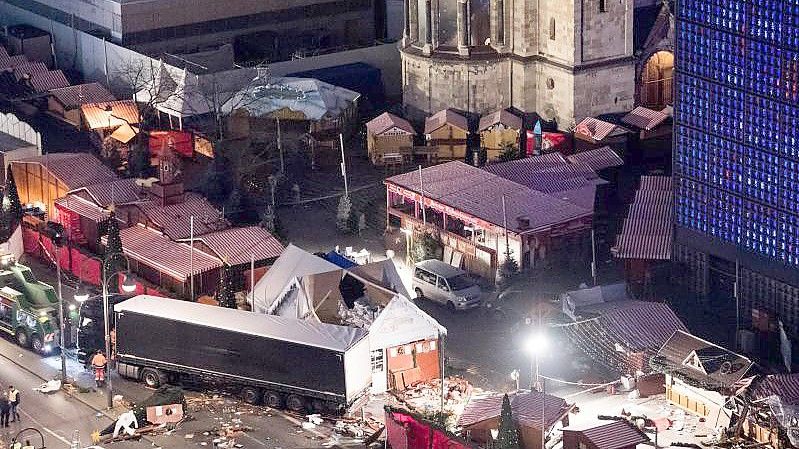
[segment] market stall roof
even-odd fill
[[[429,117],[425,121],[425,128],[424,130],[425,134],[430,134],[445,125],[449,125],[454,126],[464,131],[468,132],[469,130],[468,121],[466,117],[452,109],[448,108],[436,113]]]
[[[366,123],[366,127],[369,134],[375,135],[379,135],[393,130],[400,131],[404,134],[416,135],[416,132],[411,124],[406,119],[387,112],[385,112]]]
[[[190,225],[191,217],[194,217],[194,237],[229,228],[229,222],[223,218],[221,212],[214,207],[204,196],[191,192],[186,192],[182,202],[164,206],[158,201],[152,201],[143,203],[138,206],[146,216],[151,221],[172,239],[177,240],[189,238],[191,233]]]
[[[65,109],[69,109],[92,103],[109,102],[117,99],[103,86],[99,83],[93,82],[91,83],[79,84],[51,90],[50,95],[60,103]]]
[[[795,373],[788,373],[786,374],[774,374],[762,376],[754,380],[748,392],[750,397],[754,400],[761,400],[773,396],[779,397],[781,403],[785,405],[799,405],[799,374]]]
[[[125,178],[127,179],[117,179],[81,187],[70,190],[67,194],[74,194],[91,200],[99,206],[106,208],[112,203],[119,205],[128,204],[142,200],[142,190],[136,183],[134,179]]]
[[[55,206],[75,213],[81,216],[98,223],[108,218],[110,214],[107,210],[77,195],[71,194],[67,194],[67,195],[54,201]]]
[[[286,286],[296,278],[311,274],[320,273],[338,270],[338,266],[322,258],[307,252],[293,245],[289,244],[263,277],[257,283],[251,295],[255,311],[262,313],[268,313],[283,293]]]
[[[439,323],[435,319],[415,305],[411,300],[403,296],[395,296],[379,314],[369,327],[370,335],[370,345],[373,350],[401,345],[411,342],[429,339],[436,339],[440,336],[448,334],[446,328]]]
[[[608,146],[602,147],[576,153],[565,158],[573,164],[583,164],[596,172],[609,168],[622,166],[624,162],[619,155]]]
[[[484,170],[458,161],[454,161],[422,169],[422,179],[425,197],[497,226],[503,226],[502,202],[498,199],[505,197],[509,231],[517,233],[533,232],[587,216],[591,215],[592,210],[552,195],[535,190]],[[389,177],[385,182],[420,194],[420,180],[418,170]]]
[[[258,261],[272,259],[280,256],[284,249],[282,244],[264,228],[257,226],[235,227],[208,233],[195,237],[195,241],[201,241],[220,259],[232,266],[249,263],[252,255]],[[188,242],[188,239],[181,239],[178,241]]]
[[[662,260],[671,260],[673,241],[672,231],[673,203],[673,196],[671,188],[671,177],[661,176],[644,176],[641,180],[641,185],[634,198],[615,245],[610,250],[616,258],[629,259]]]
[[[602,421],[584,426],[571,426],[563,428],[563,432],[573,432],[581,434],[587,440],[592,443],[594,449],[621,449],[634,447],[640,444],[650,442],[649,437],[628,420],[612,420],[610,421]]]
[[[363,329],[327,324],[269,315],[257,314],[246,311],[146,295],[139,295],[115,305],[114,310],[118,313],[122,312],[137,313],[186,322],[217,329],[236,329],[240,332],[322,348],[344,353],[368,334]]]
[[[540,429],[543,421],[545,426],[548,429],[563,418],[574,407],[561,398],[536,391],[537,392],[509,393],[509,398],[514,421],[521,426]],[[483,398],[474,399],[469,402],[458,420],[458,427],[468,427],[490,419],[495,419],[500,417],[503,399],[503,395],[494,395]]]
[[[22,159],[11,163],[35,163],[41,165],[70,189],[116,180],[117,176],[98,159],[89,153],[54,153]]]
[[[653,359],[652,364],[660,371],[672,375],[689,383],[697,383],[706,386],[711,389],[726,389],[731,387],[748,373],[753,364],[748,358],[693,335],[682,329],[677,329],[660,349]]]
[[[53,70],[44,72],[30,74],[28,82],[36,93],[41,93],[48,92],[54,89],[65,87],[71,85],[61,70]]]
[[[500,124],[510,129],[521,130],[522,126],[522,119],[508,109],[502,109],[500,110],[496,110],[481,117],[479,121],[478,131],[482,132],[495,125]]]
[[[115,130],[110,136],[112,138],[124,144],[126,144],[132,140],[139,132],[139,128],[131,126],[125,123],[124,123]]]
[[[312,78],[274,77],[269,79],[268,84],[256,86],[236,92],[229,100],[222,105],[222,112],[227,113],[241,109],[247,110],[251,115],[261,117],[285,109],[302,114],[306,120],[318,121],[326,117],[333,118],[337,117],[354,104],[360,97],[359,93]]]
[[[142,263],[168,275],[180,281],[186,281],[192,273],[191,268],[193,263],[193,274],[198,274],[221,267],[222,261],[196,248],[191,256],[191,247],[186,244],[172,241],[165,235],[157,231],[138,224],[134,226],[120,230],[120,235],[123,245],[123,252],[130,257]],[[104,244],[108,237],[103,237]]]
[[[138,108],[135,102],[131,100],[119,100],[114,101],[86,104],[81,106],[82,113],[85,118],[87,127],[92,130],[99,129],[115,129],[126,124],[131,125],[139,123],[139,113]]]
[[[622,123],[644,130],[649,131],[664,123],[669,117],[669,115],[662,111],[652,110],[642,106],[639,106],[626,115],[621,119]]]
[[[622,135],[629,132],[629,131],[624,128],[609,122],[604,121],[593,117],[587,117],[577,125],[574,131],[575,135],[580,135],[598,142],[610,137]]]

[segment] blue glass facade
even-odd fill
[[[678,227],[694,231],[742,250],[755,253],[790,270],[799,269],[799,0],[677,0],[676,57],[677,75],[675,111],[675,137],[674,172],[676,179],[676,218]]]

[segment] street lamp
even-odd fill
[[[131,293],[135,291],[137,287],[133,276],[130,272],[130,262],[128,258],[124,253],[118,252],[106,253],[106,261],[94,256],[87,258],[81,266],[81,280],[83,272],[82,269],[86,261],[90,259],[96,260],[101,263],[102,271],[102,280],[103,316],[104,328],[105,350],[109,363],[106,382],[107,404],[108,409],[113,408],[113,394],[111,366],[112,357],[111,348],[109,318],[109,302],[108,281],[118,274],[124,274],[123,282],[120,287],[124,293]],[[107,273],[107,262],[113,257],[121,256],[125,259],[127,266],[127,270],[118,270],[112,273]],[[74,296],[75,300],[82,303],[86,301],[89,297],[89,293],[87,289],[80,284]]]
[[[530,336],[525,343],[525,349],[531,356],[531,391],[534,389],[541,391],[539,364],[539,356],[543,355],[548,347],[548,341],[546,335],[541,331]]]

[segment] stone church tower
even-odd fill
[[[403,103],[410,118],[419,119],[448,107],[479,114],[511,106],[528,113],[536,112],[547,119],[556,119],[560,129],[567,129],[587,116],[631,110],[634,102],[636,70],[633,45],[633,24],[634,0],[405,0],[405,34],[400,45],[403,69]]]

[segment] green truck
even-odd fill
[[[0,330],[12,335],[20,346],[31,348],[36,352],[42,354],[48,354],[58,347],[58,299],[53,287],[47,284],[37,281],[29,267],[18,264],[4,256],[0,260]]]

